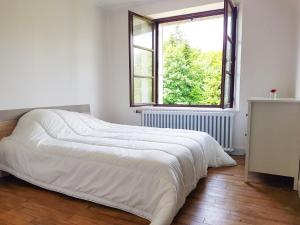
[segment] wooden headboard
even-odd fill
[[[30,108],[24,109],[4,110],[0,110],[0,140],[5,137],[9,136],[12,132],[17,124],[18,121],[20,117],[21,117],[28,112],[35,109],[59,109],[76,112],[85,113],[90,113],[90,105],[72,105],[68,106],[60,106],[50,107]]]

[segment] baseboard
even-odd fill
[[[245,149],[239,149],[235,148],[233,152],[232,150],[230,153],[230,155],[238,156],[242,156],[245,155]]]

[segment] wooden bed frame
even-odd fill
[[[10,120],[12,121],[8,121],[0,122],[0,140],[5,137],[9,136],[11,134],[15,127],[17,123],[17,120]]]
[[[83,113],[90,113],[90,105],[72,105],[68,106],[60,106],[50,107],[30,108],[24,109],[4,110],[0,110],[0,140],[5,137],[9,136],[13,131],[20,117],[21,117],[26,113],[32,110],[37,109],[59,109]]]

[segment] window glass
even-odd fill
[[[230,104],[231,100],[230,98],[231,94],[231,76],[228,74],[226,74],[225,77],[225,83],[224,98],[224,104],[226,105]]]
[[[151,49],[153,48],[152,35],[152,24],[136,16],[134,16],[133,23],[133,44],[138,46],[146,48]]]
[[[233,12],[231,7],[229,3],[228,6],[228,16],[227,29],[227,33],[230,38],[232,38],[233,34],[232,36],[232,29],[233,21],[232,23],[233,17]]]
[[[134,78],[134,103],[137,104],[151,103],[153,94],[152,91],[153,81],[152,79],[144,78]]]
[[[233,58],[232,53],[232,45],[230,41],[227,41],[226,59],[226,71],[230,73],[232,72],[232,56]]]
[[[153,76],[152,71],[153,66],[152,63],[153,60],[152,59],[153,54],[152,52],[136,48],[134,48],[134,75],[137,76]]]

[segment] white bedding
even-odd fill
[[[169,225],[178,211],[183,206],[186,197],[196,186],[199,179],[206,176],[208,167],[227,166],[236,165],[235,161],[226,154],[218,143],[206,133],[181,130],[162,129],[128,126],[108,123],[97,119],[89,115],[58,110],[33,110],[22,117],[12,135],[0,141],[0,169],[41,187],[82,199],[124,210],[150,220],[152,225]]]

